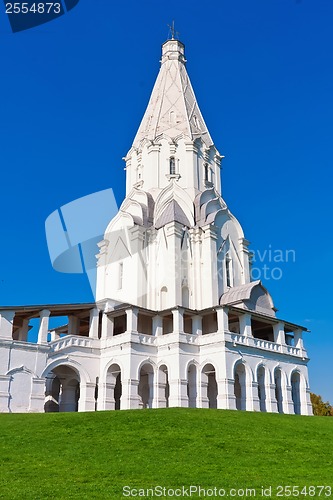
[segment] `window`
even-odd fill
[[[229,288],[233,286],[232,279],[232,260],[228,254],[226,257],[226,277],[227,287],[229,287]]]
[[[204,178],[205,182],[208,182],[209,180],[209,168],[207,163],[205,163],[204,166]]]
[[[175,175],[176,173],[176,168],[175,159],[174,157],[170,157],[170,175]]]

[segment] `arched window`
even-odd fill
[[[226,281],[227,287],[232,287],[233,285],[233,277],[232,264],[232,260],[229,254],[227,254],[226,257]]]
[[[207,163],[205,163],[204,166],[204,181],[207,182],[209,181],[209,168]]]
[[[161,310],[166,309],[167,307],[167,296],[168,290],[165,286],[161,288],[160,297],[160,304]]]
[[[169,163],[170,163],[169,167],[170,175],[175,175],[176,173],[176,166],[175,157],[171,156],[173,157],[170,157],[170,159]]]

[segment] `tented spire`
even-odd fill
[[[197,103],[195,95],[185,67],[186,61],[184,51],[184,45],[178,40],[172,39],[165,42],[162,46],[162,51],[161,68],[151,95],[149,103],[133,143],[133,147],[138,147],[140,142],[144,139],[154,140],[157,137],[164,134],[172,139],[182,134],[194,140],[200,137],[208,148],[213,143]]]

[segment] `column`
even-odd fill
[[[38,378],[32,377],[32,383],[31,394],[30,399],[29,412],[36,413],[44,413],[45,395],[45,388],[46,378]]]
[[[99,310],[96,308],[90,310],[90,314],[89,333],[89,337],[91,338],[98,339],[99,321]]]
[[[101,338],[106,339],[104,338],[109,338],[113,336],[114,328],[114,318],[109,316],[108,315],[108,314],[104,312],[102,318],[102,325]]]
[[[252,337],[252,336],[251,315],[246,313],[247,314],[241,314],[239,317],[240,334],[248,337]]]
[[[115,389],[115,379],[114,381],[110,381],[103,383],[100,382],[98,386],[97,411],[107,410],[115,410],[114,387]]]
[[[197,315],[192,317],[192,334],[195,335],[202,335],[202,316]]]
[[[302,350],[304,349],[303,338],[303,330],[301,329],[296,329],[294,332],[294,337],[295,347],[296,347]]]
[[[127,323],[126,332],[137,333],[138,331],[138,309],[136,308],[126,309]]]
[[[60,334],[55,331],[56,330],[52,330],[50,333],[51,337],[51,342],[53,342],[60,339]]]
[[[71,335],[79,335],[79,325],[80,321],[78,317],[73,315],[69,316],[68,317],[68,334]]]
[[[49,325],[49,321],[50,311],[45,309],[40,312],[40,322],[38,334],[38,344],[48,343],[47,342],[48,333]]]
[[[183,309],[179,308],[172,310],[173,318],[173,333],[183,333],[184,331],[184,320],[183,316],[184,312]]]
[[[278,344],[283,345],[285,344],[285,337],[284,324],[283,322],[279,322],[279,323],[273,325],[274,338],[274,342]]]
[[[13,326],[13,322],[15,314],[15,311],[0,311],[0,338],[5,339],[12,340]]]
[[[225,307],[223,308],[219,308],[216,310],[217,314],[218,332],[221,333],[227,332],[229,331],[228,314],[228,309],[229,308]]]
[[[158,315],[157,315],[153,317],[152,328],[152,335],[157,336],[159,336],[163,335],[163,317]]]
[[[24,319],[21,328],[19,329],[18,336],[18,340],[26,342],[29,330],[29,319]]]
[[[81,412],[95,411],[96,400],[95,399],[95,394],[96,384],[93,382],[81,382],[80,385],[80,396],[78,404],[78,411]]]

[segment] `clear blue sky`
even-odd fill
[[[279,316],[306,326],[312,332],[304,336],[310,357],[310,378],[312,390],[333,402],[333,380],[331,364],[333,326],[332,313],[332,228],[333,86],[333,2],[329,0],[227,0],[207,1],[203,3],[170,0],[166,3],[143,1],[80,0],[79,4],[65,16],[37,28],[12,34],[1,3],[0,18],[1,69],[0,140],[1,198],[0,301],[2,305],[90,301],[92,297],[86,276],[60,274],[52,270],[45,239],[44,224],[48,215],[60,206],[87,194],[112,187],[119,203],[124,198],[125,180],[122,158],[130,147],[145,108],[159,68],[160,46],[168,36],[167,24],[174,19],[186,48],[188,70],[204,117],[217,147],[225,156],[223,174],[223,194],[230,208],[239,219],[254,251],[262,254],[267,250],[295,250],[296,260],[281,266],[283,273],[281,280],[267,279],[264,283],[273,295]],[[276,263],[265,262],[272,268]]]

